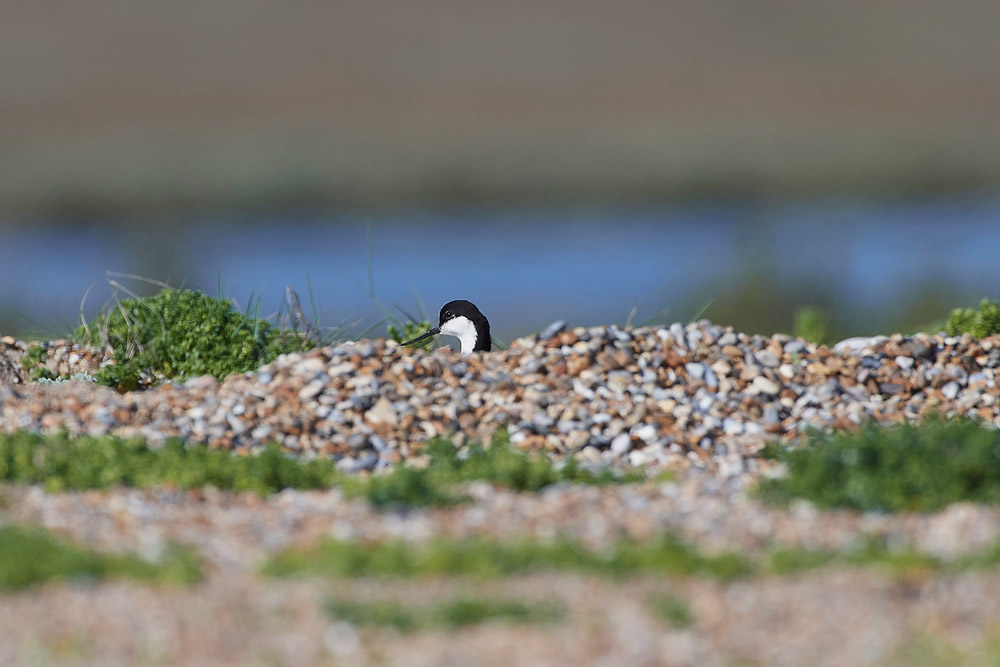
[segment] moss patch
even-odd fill
[[[688,601],[675,595],[665,594],[654,595],[650,600],[650,605],[654,612],[671,626],[676,629],[684,629],[694,625],[695,618]]]
[[[18,590],[53,579],[102,579],[112,577],[126,577],[152,582],[192,584],[201,578],[200,562],[191,551],[178,547],[173,547],[159,563],[152,563],[130,555],[101,554],[57,538],[38,528],[14,525],[0,526],[0,591]]]
[[[333,578],[378,577],[418,578],[450,576],[492,578],[546,571],[565,571],[616,577],[643,575],[697,576],[728,581],[744,577],[797,573],[829,567],[858,567],[875,568],[887,575],[902,578],[934,572],[953,573],[993,569],[1000,565],[1000,543],[947,561],[912,548],[891,545],[882,537],[868,536],[855,548],[843,551],[800,549],[776,546],[753,555],[744,555],[731,552],[705,553],[673,536],[646,541],[621,540],[601,551],[594,551],[575,539],[562,538],[551,541],[525,540],[500,542],[489,539],[471,538],[460,540],[440,538],[424,543],[412,543],[395,539],[373,542],[359,542],[328,539],[309,549],[290,549],[270,559],[261,570],[268,576],[318,575]]]
[[[287,488],[327,488],[339,478],[332,463],[326,460],[304,460],[284,454],[278,445],[269,445],[257,456],[241,456],[229,450],[215,450],[202,445],[187,445],[179,439],[169,439],[161,449],[150,448],[142,438],[125,439],[107,436],[70,438],[67,434],[42,435],[25,432],[0,435],[0,480],[25,483],[41,483],[49,491],[100,489],[116,486],[149,487],[168,484],[187,489],[210,485],[223,490],[254,491],[263,494]]]
[[[458,597],[426,605],[408,606],[394,600],[367,602],[348,600],[330,600],[325,606],[326,612],[333,618],[361,626],[387,627],[402,632],[410,632],[427,629],[454,630],[487,622],[501,621],[511,623],[547,623],[559,620],[564,613],[561,607],[550,603],[527,603],[519,600],[478,597]]]
[[[443,506],[461,502],[465,499],[453,490],[457,484],[474,481],[483,481],[521,492],[533,492],[560,482],[598,485],[641,481],[646,478],[640,471],[618,476],[610,470],[593,471],[579,465],[569,456],[562,465],[556,465],[544,454],[527,454],[510,446],[506,431],[499,430],[487,448],[475,442],[463,451],[458,448],[449,439],[437,438],[429,441],[424,450],[428,457],[428,466],[421,468],[399,464],[387,473],[374,476],[366,480],[345,482],[345,488],[350,494],[366,498],[373,506],[381,508],[427,506]]]
[[[866,511],[933,511],[959,501],[994,504],[1000,502],[1000,432],[964,418],[949,420],[931,418],[918,425],[906,424],[889,427],[867,426],[857,431],[832,434],[814,433],[799,449],[776,449],[776,455],[788,468],[787,478],[762,481],[758,489],[760,498],[775,504],[785,504],[798,497],[827,508],[848,508]]]
[[[371,543],[325,540],[315,548],[307,550],[295,549],[276,556],[265,565],[264,573],[274,576],[286,576],[298,574],[317,574],[330,577],[387,576],[408,577],[457,576],[496,577],[540,571],[566,570],[615,576],[646,572],[668,574],[707,576],[727,580],[746,575],[752,571],[750,562],[735,553],[706,555],[668,535],[660,540],[647,542],[621,541],[605,552],[594,552],[575,540],[564,539],[551,542],[529,541],[500,542],[482,539],[453,540],[441,539],[418,545],[398,540]]]
[[[50,492],[130,486],[144,488],[167,484],[184,489],[212,486],[222,490],[254,491],[262,495],[288,488],[321,489],[339,486],[350,496],[364,498],[377,509],[401,509],[426,506],[445,506],[469,500],[456,489],[463,483],[479,480],[518,491],[535,491],[558,482],[600,484],[642,480],[642,473],[618,476],[607,470],[594,473],[571,462],[559,467],[543,455],[529,455],[511,447],[502,431],[487,449],[475,444],[462,453],[450,440],[438,439],[427,444],[428,464],[423,469],[399,463],[386,473],[363,477],[340,473],[330,459],[307,459],[285,453],[279,445],[271,443],[255,455],[241,455],[226,449],[213,449],[201,444],[169,438],[162,447],[152,448],[141,438],[70,436],[65,433],[43,435],[30,432],[0,433],[0,480],[43,485]]]

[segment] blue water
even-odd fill
[[[886,310],[901,296],[930,285],[946,287],[960,304],[1000,294],[1000,198],[908,202],[806,201],[781,204],[630,208],[558,208],[506,211],[461,209],[373,214],[327,214],[192,218],[169,221],[151,233],[149,225],[94,224],[49,228],[6,222],[0,247],[0,321],[14,324],[18,333],[44,330],[62,331],[77,318],[83,293],[93,286],[84,309],[90,314],[110,293],[105,271],[132,273],[216,293],[217,289],[245,304],[252,294],[262,295],[264,313],[276,310],[285,285],[291,285],[308,301],[307,279],[325,324],[376,322],[382,315],[369,298],[369,248],[376,299],[386,306],[417,312],[416,293],[433,314],[447,300],[467,297],[489,315],[496,334],[504,339],[530,332],[557,318],[583,324],[624,321],[634,306],[639,321],[669,307],[669,319],[686,319],[709,298],[738,287],[752,273],[766,276],[775,289],[789,289],[808,300],[810,285],[834,295],[847,311],[862,313]]]

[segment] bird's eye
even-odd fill
[[[451,313],[446,311],[444,314],[445,319],[448,319],[452,317]]]

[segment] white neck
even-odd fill
[[[447,321],[440,329],[441,335],[448,335],[456,337],[460,340],[461,346],[461,353],[464,355],[471,353],[477,343],[478,335],[474,324],[467,318],[463,316],[459,316]]]

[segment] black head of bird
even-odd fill
[[[455,300],[444,305],[440,311],[439,324],[422,335],[402,344],[407,345],[418,342],[434,335],[448,335],[456,337],[461,341],[461,354],[468,354],[475,351],[491,351],[491,340],[489,324],[487,319],[474,304],[465,300]]]

